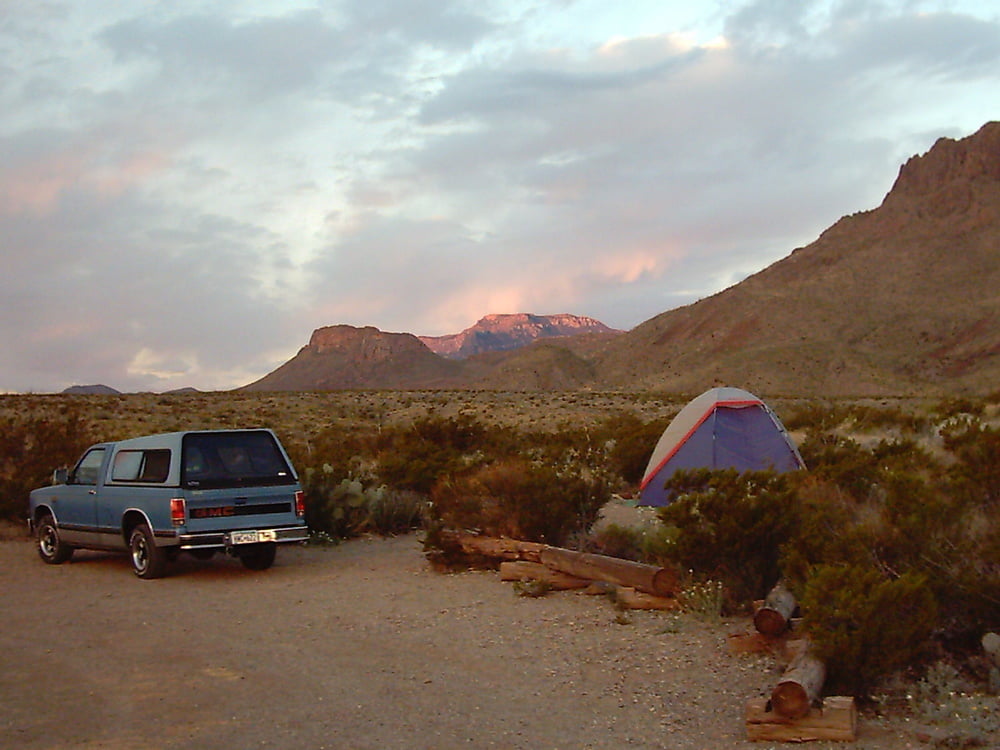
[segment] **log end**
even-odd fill
[[[761,634],[772,637],[777,637],[784,633],[788,626],[788,621],[781,613],[773,609],[766,607],[761,607],[755,614],[753,620],[755,628]]]
[[[790,719],[796,719],[805,716],[810,711],[810,700],[807,692],[803,686],[797,682],[785,680],[778,683],[771,694],[770,703],[773,711]]]

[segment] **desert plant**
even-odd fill
[[[507,459],[461,476],[444,478],[435,487],[431,495],[433,515],[447,527],[457,529],[475,529],[487,534],[560,545],[574,534],[588,531],[596,520],[600,510],[610,497],[605,479],[579,469],[559,471],[550,466],[534,464],[522,459]]]
[[[915,662],[926,647],[937,617],[937,605],[925,577],[909,573],[894,579],[888,578],[872,568],[853,565],[820,565],[807,582],[801,601],[805,630],[809,633],[818,657],[826,663],[828,675],[827,689],[867,698],[872,688],[896,670]]]
[[[381,486],[366,494],[366,515],[360,527],[361,530],[387,536],[405,532],[420,528],[423,524],[428,505],[426,496],[412,491],[391,489]]]
[[[678,597],[679,601],[686,612],[707,620],[718,620],[723,613],[725,594],[724,584],[720,581],[710,579],[705,581],[693,582],[683,588]]]
[[[668,526],[676,528],[676,542],[672,550],[675,562],[699,575],[723,581],[731,597],[730,607],[737,608],[765,595],[780,577],[778,564],[781,546],[792,534],[799,516],[795,494],[788,475],[770,471],[752,472],[694,470],[677,472],[667,483],[667,489],[676,499],[658,513],[660,520]]]
[[[31,490],[50,483],[53,470],[61,466],[73,465],[88,446],[95,441],[79,409],[67,406],[54,414],[32,415],[6,421],[0,433],[0,519],[23,521],[27,517],[28,497]]]
[[[948,470],[953,492],[972,503],[993,506],[1000,505],[1000,428],[987,427],[976,421],[961,421],[941,429],[944,447],[951,452],[955,460]]]
[[[641,561],[643,556],[642,543],[644,532],[642,528],[611,523],[594,531],[589,538],[589,546],[594,552],[608,556],[637,561]]]

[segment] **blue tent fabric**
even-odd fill
[[[700,395],[683,408],[667,428],[655,447],[641,485],[640,504],[658,506],[668,505],[670,500],[664,487],[667,480],[679,469],[735,469],[740,472],[771,469],[782,472],[804,468],[804,464],[793,442],[776,415],[756,396],[738,388],[715,388]]]

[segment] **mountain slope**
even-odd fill
[[[619,387],[700,390],[725,382],[765,393],[861,395],[992,390],[1000,377],[1000,123],[993,122],[962,141],[940,139],[926,155],[911,158],[901,169],[895,184],[878,209],[843,218],[811,244],[735,286],[693,305],[663,313],[610,343],[596,363],[602,383]]]
[[[414,336],[407,333],[385,333],[373,327],[358,328],[340,324],[314,330],[309,342],[290,360],[273,372],[244,388],[251,391],[326,390],[361,388],[410,389],[452,387],[460,385],[461,364],[438,357]]]

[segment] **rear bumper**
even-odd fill
[[[229,531],[224,532],[210,532],[187,534],[182,534],[177,537],[179,548],[183,550],[200,549],[216,549],[229,547]],[[275,533],[275,543],[290,543],[307,541],[309,537],[308,526],[301,526],[264,529],[257,529],[261,531],[268,530]]]

